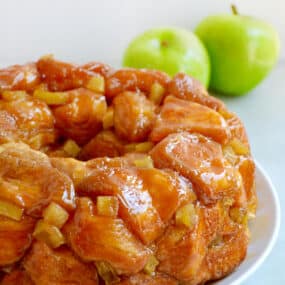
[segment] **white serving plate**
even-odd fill
[[[219,281],[212,283],[214,285],[235,285],[240,284],[248,278],[264,261],[271,251],[276,241],[280,226],[280,207],[278,197],[275,189],[269,177],[260,165],[256,161],[256,188],[258,199],[258,206],[256,216],[256,218],[250,223],[251,239],[246,259],[234,272],[227,277]]]

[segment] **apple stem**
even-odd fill
[[[164,40],[161,42],[161,46],[163,47],[167,47],[168,46],[168,42]]]
[[[231,10],[233,14],[234,15],[238,15],[239,14],[237,9],[236,5],[232,4],[231,6]]]

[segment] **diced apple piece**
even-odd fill
[[[135,152],[136,147],[136,143],[129,143],[131,144],[127,144],[123,147],[125,148],[125,152],[128,152],[126,153],[131,152]]]
[[[36,89],[33,94],[33,97],[37,99],[41,100],[45,102],[49,105],[62,105],[68,102],[69,98],[69,94],[66,92],[51,92],[38,89]]]
[[[119,202],[117,197],[113,196],[98,196],[97,199],[97,211],[99,215],[112,217],[116,217],[118,213],[119,206]]]
[[[69,215],[68,213],[64,208],[57,204],[53,202],[51,203],[50,203],[48,207],[44,209],[43,214],[43,218],[45,222],[51,225],[53,225],[59,228],[61,228],[65,223],[68,219]]]
[[[45,142],[46,138],[45,134],[38,134],[36,135],[29,140],[29,145],[34,149],[39,150],[42,146],[46,144]]]
[[[0,200],[0,215],[4,216],[17,221],[20,221],[22,217],[23,213],[23,208],[17,206],[12,203],[2,200]]]
[[[120,282],[120,279],[114,268],[107,262],[101,261],[97,261],[99,262],[95,262],[96,268],[99,275],[104,281],[106,285],[114,284]]]
[[[152,84],[149,96],[150,101],[152,101],[154,103],[159,105],[162,102],[163,96],[165,92],[165,88],[160,84],[156,82],[157,83]]]
[[[193,229],[196,224],[198,220],[198,217],[196,213],[194,205],[191,203],[190,203],[183,206],[179,209],[177,211],[175,217],[176,225],[181,225],[185,226],[189,229]]]
[[[104,93],[105,89],[105,80],[103,76],[97,75],[99,76],[93,76],[88,82],[86,86],[86,88],[91,90],[92,91],[100,93]]]
[[[248,146],[243,143],[243,142],[236,138],[235,138],[229,142],[229,144],[237,155],[247,155],[249,154],[249,150]]]
[[[48,91],[49,90],[47,84],[45,83],[40,83],[39,86],[38,84],[34,90],[35,92],[35,90]]]
[[[70,139],[66,141],[63,146],[63,150],[67,153],[68,156],[73,157],[77,157],[77,156],[81,150],[81,149],[78,145],[74,140],[73,140]]]
[[[235,202],[233,198],[224,198],[222,202],[223,206],[228,209],[230,207],[235,203],[233,202]]]
[[[144,268],[144,272],[149,275],[154,275],[157,265],[158,267],[159,262],[154,255],[151,255],[148,260],[147,263]]]
[[[136,144],[135,149],[136,152],[145,153],[149,151],[153,148],[154,144],[151,142],[144,142]]]
[[[224,157],[233,165],[235,165],[238,160],[238,158],[232,147],[230,145],[226,145],[222,147]]]
[[[6,90],[8,91],[3,91],[2,94],[2,98],[7,101],[11,101],[25,99],[28,95],[26,91],[10,91]]]
[[[246,225],[247,223],[247,216],[246,209],[237,207],[234,207],[230,209],[229,213],[230,217],[233,221],[238,223],[241,224]]]
[[[103,118],[103,129],[108,129],[112,127],[113,127],[114,123],[114,109],[111,107],[110,106],[107,110],[107,111]]]
[[[43,241],[51,247],[56,248],[60,246],[65,243],[65,240],[63,235],[57,227],[49,224],[42,220],[39,220],[37,224],[33,233],[33,236],[38,240]]]
[[[154,145],[152,142],[143,142],[141,143],[132,143],[125,145],[125,152],[133,152],[146,153],[152,149]]]
[[[150,156],[146,156],[143,158],[134,160],[134,162],[133,162],[136,167],[141,168],[152,168],[154,167],[152,159]]]

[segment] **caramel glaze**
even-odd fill
[[[238,117],[227,110],[222,101],[209,95],[206,89],[196,80],[187,75],[179,73],[171,79],[161,71],[129,69],[114,70],[110,66],[94,61],[81,66],[56,60],[49,55],[33,63],[17,65],[0,70],[0,199],[23,209],[22,217],[19,222],[0,215],[0,271],[3,285],[84,284],[90,285],[103,284],[102,276],[98,276],[95,265],[103,261],[114,270],[117,284],[173,285],[178,284],[194,285],[221,278],[231,273],[245,258],[249,239],[248,218],[254,216],[257,202],[254,187],[254,167],[244,126]],[[65,239],[65,244],[55,249],[33,237],[34,226],[42,216],[44,209],[52,202],[59,204],[70,216],[61,231]],[[97,196],[113,196],[118,200],[118,210],[114,216],[104,216],[99,213],[97,202]],[[48,92],[62,92],[66,101],[51,105],[33,96],[35,90],[44,90]],[[175,218],[178,211],[188,204],[194,212],[191,226],[180,225]],[[103,87],[95,92],[88,84],[93,77],[103,78]],[[71,158],[64,145],[69,139],[80,149]],[[151,274],[145,269],[151,257],[157,261]],[[160,88],[160,100],[153,100],[154,84]],[[103,122],[108,109],[112,111],[107,126]],[[148,165],[140,165],[146,160]]]

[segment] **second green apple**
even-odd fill
[[[278,59],[279,51],[279,38],[277,33],[271,25],[261,20],[251,17],[234,14],[223,14],[206,17],[198,26],[195,33],[200,37],[207,49],[211,60],[211,73],[210,88],[220,93],[231,95],[242,95],[251,90],[266,77]]]
[[[186,30],[178,28],[157,28],[145,32],[133,40],[129,45],[124,55],[123,65],[127,67],[156,69],[161,70],[172,76],[179,72],[183,72],[192,76],[202,82],[207,88],[210,78],[210,64],[208,54],[204,46],[196,35]]]

